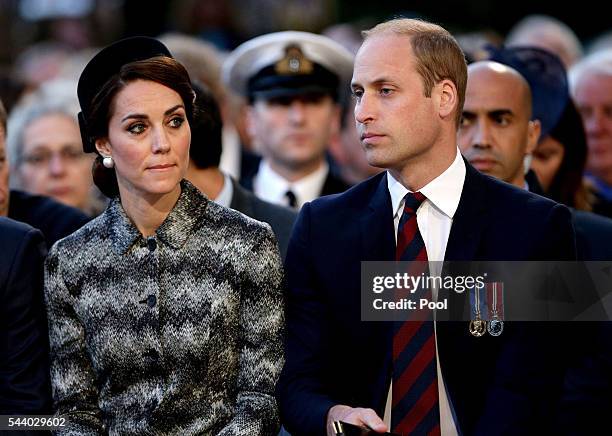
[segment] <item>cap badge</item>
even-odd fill
[[[292,43],[285,48],[285,57],[275,64],[275,72],[278,74],[284,74],[288,75],[293,74],[310,74],[313,70],[313,63],[309,60],[305,58],[299,46]]]

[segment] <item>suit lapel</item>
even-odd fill
[[[394,228],[391,201],[387,186],[386,172],[381,177],[373,196],[370,199],[367,210],[360,219],[361,253],[360,259],[363,261],[394,261],[395,243]]]
[[[232,198],[230,204],[230,208],[239,211],[248,216],[252,217],[254,215],[253,206],[244,189],[232,178],[232,183],[233,191]]]
[[[334,175],[330,168],[327,175],[321,190],[320,196],[330,195],[332,194],[341,193],[347,190],[351,186],[340,178]]]
[[[360,219],[360,234],[361,244],[360,261],[393,261],[395,256],[395,241],[392,208],[390,196],[387,186],[386,172],[379,177],[379,182],[370,198],[366,209]],[[379,345],[383,340],[387,350],[381,371],[375,384],[370,388],[372,393],[372,407],[383,412],[391,378],[392,356],[393,322],[374,322],[367,325],[368,336]]]
[[[459,204],[453,220],[444,258],[445,262],[445,273],[454,276],[471,275],[472,271],[467,262],[478,260],[480,243],[483,232],[487,224],[487,205],[484,178],[466,161],[466,174]],[[449,310],[448,315],[452,319],[460,319],[469,309],[469,300],[462,294],[451,292],[448,296]]]
[[[486,191],[486,184],[483,176],[466,161],[466,176],[458,208],[454,216],[445,255],[445,261],[460,261],[465,262],[478,259],[481,239],[488,222],[488,209]],[[468,321],[463,322],[437,322],[437,331],[438,353],[445,383],[452,409],[464,409],[465,405],[452,403],[453,398],[458,398],[456,390],[456,377],[461,377],[453,366],[459,356],[463,354],[469,355],[471,348],[476,341],[485,339],[471,337],[468,332]],[[451,318],[458,319],[469,310],[469,305],[465,295],[452,292],[448,295]],[[448,273],[462,275],[466,274],[465,265],[458,264],[452,266]],[[457,426],[460,433],[466,423],[457,420]],[[462,415],[457,413],[456,418]]]
[[[448,261],[470,261],[475,259],[482,234],[487,222],[487,213],[488,215],[485,187],[482,178],[484,177],[466,161],[466,176],[458,208],[454,217],[447,245],[444,259]]]

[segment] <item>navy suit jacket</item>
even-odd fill
[[[58,240],[65,237],[77,230],[89,221],[91,218],[84,214],[80,210],[63,204],[51,198],[45,196],[35,195],[15,190],[11,190],[10,195],[8,217],[17,221],[23,222],[28,224],[42,232],[49,248]]]
[[[559,415],[559,425],[565,435],[597,434],[609,424],[609,412],[612,408],[612,321],[581,323],[572,326],[566,336],[568,342],[574,341],[573,351],[567,360],[569,368],[565,377],[564,388]],[[612,261],[612,219],[586,211],[572,210],[572,217],[576,235],[577,256],[580,261]],[[542,195],[544,193],[534,172],[530,170],[526,176],[530,191]]]
[[[391,375],[392,322],[360,322],[360,261],[394,260],[395,242],[391,204],[385,172],[359,184],[343,194],[321,198],[303,206],[295,226],[286,260],[288,287],[286,361],[277,389],[277,396],[284,426],[292,435],[324,435],[327,410],[335,404],[372,408],[382,417]],[[528,434],[550,429],[562,385],[564,347],[553,323],[538,323],[538,328],[532,329],[533,323],[507,322],[502,336],[474,338],[469,334],[467,322],[448,322],[437,324],[438,354],[445,384],[460,434]],[[467,173],[459,205],[454,217],[444,260],[575,260],[576,254],[570,212],[566,207],[481,174],[466,162]]]
[[[41,232],[25,224],[0,216],[0,414],[41,414],[50,413],[51,403],[49,375],[49,357],[47,324],[43,300],[43,264],[46,253],[45,243]]]
[[[232,179],[233,191],[230,207],[254,219],[268,223],[271,227],[277,239],[282,258],[285,259],[291,233],[294,224],[298,214],[293,210],[289,208],[267,202],[255,196],[252,192],[248,191]]]

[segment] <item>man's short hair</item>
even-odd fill
[[[445,29],[438,25],[421,20],[400,18],[381,23],[371,29],[361,32],[365,40],[376,35],[391,34],[401,35],[410,37],[410,43],[417,62],[416,69],[424,83],[424,95],[429,98],[434,85],[445,79],[452,81],[456,85],[458,96],[458,102],[455,117],[458,126],[464,104],[467,79],[467,66],[464,54],[455,38]]]
[[[612,77],[612,49],[602,50],[602,51],[593,53],[584,58],[572,67],[569,72],[570,89],[575,93],[575,88],[582,76],[588,73],[594,73]]]

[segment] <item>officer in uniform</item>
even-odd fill
[[[339,133],[341,111],[339,104],[343,91],[347,92],[352,73],[353,55],[340,45],[324,36],[303,32],[287,31],[264,35],[245,42],[230,54],[223,67],[223,80],[230,89],[248,99],[247,128],[257,150],[263,157],[249,169],[243,170],[242,184],[253,191],[259,197],[270,202],[300,208],[303,204],[320,196],[341,192],[347,189],[349,185],[332,172],[326,153],[331,136]]]

